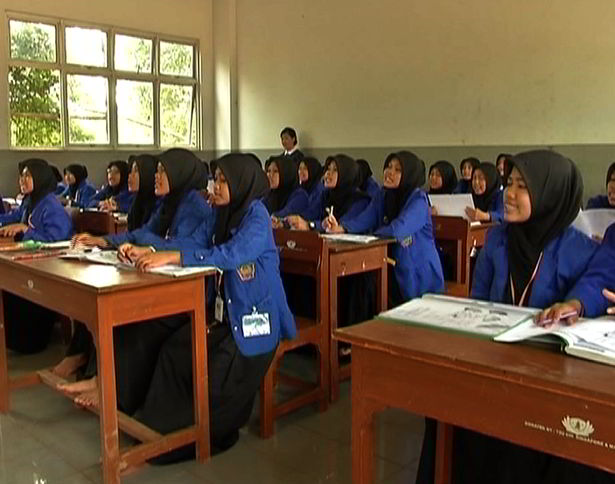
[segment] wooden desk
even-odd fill
[[[377,293],[376,312],[378,313],[387,309],[388,295],[388,279],[387,246],[394,241],[382,239],[368,244],[340,243],[334,243],[328,242],[329,265],[329,285],[330,301],[329,322],[331,330],[330,355],[331,401],[338,401],[340,390],[340,381],[350,377],[351,369],[351,364],[339,365],[338,342],[333,336],[338,326],[338,281],[340,277],[372,271],[378,271],[377,284]]]
[[[195,442],[199,461],[203,461],[210,457],[207,357],[205,322],[204,274],[177,279],[151,274],[142,274],[135,271],[122,271],[110,266],[92,265],[53,258],[14,262],[5,255],[0,255],[0,289],[10,292],[85,323],[93,335],[97,347],[98,379],[100,395],[100,421],[103,477],[106,484],[120,483],[120,467],[135,465],[171,449]],[[191,315],[195,421],[195,426],[166,435],[162,435],[117,411],[113,339],[113,327],[184,312]],[[9,412],[9,392],[18,388],[42,382],[54,385],[57,381],[50,372],[44,371],[9,380],[7,369],[7,359],[2,301],[0,296],[0,412]],[[118,438],[118,423],[120,428],[143,443],[120,453]]]
[[[442,247],[444,251],[452,256],[454,261],[455,277],[454,281],[446,281],[446,293],[453,296],[464,297],[469,297],[470,293],[473,268],[470,255],[474,247],[479,248],[485,244],[487,231],[496,224],[491,223],[472,225],[466,220],[460,217],[442,216],[433,216],[432,219],[436,243]]]
[[[436,419],[445,424],[439,424],[437,450],[436,483],[450,483],[452,425],[456,425],[615,473],[615,401],[614,368],[571,357],[545,349],[520,344],[508,345],[471,337],[381,320],[374,320],[335,331],[335,338],[352,344],[352,440],[353,482],[363,484],[371,482],[373,461],[373,413],[388,407],[396,407]],[[566,417],[579,418],[590,422],[594,430],[586,437],[576,436],[565,428],[562,422]]]
[[[127,230],[127,223],[124,221],[120,221],[109,212],[85,211],[78,211],[73,213],[72,212],[73,223],[75,227],[75,232],[78,233],[87,232],[97,236],[107,235],[111,235],[123,232]]]

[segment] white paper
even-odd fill
[[[458,298],[444,298],[425,296],[410,301],[390,310],[381,313],[379,317],[444,328],[452,330],[480,334],[488,336],[495,336],[511,328],[526,319],[533,316],[529,312],[513,306],[492,304],[487,302]]]
[[[615,222],[615,209],[591,209],[589,210],[581,211],[571,225],[591,237],[597,236],[602,238],[608,227]]]
[[[332,241],[338,242],[357,243],[367,244],[378,240],[378,237],[366,235],[352,234],[323,234],[322,237]]]
[[[464,218],[469,221],[469,219],[465,212],[466,207],[474,208],[473,198],[471,194],[445,194],[443,195],[428,195],[431,205],[437,209],[437,215],[450,216],[455,216]]]

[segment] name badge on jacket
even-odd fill
[[[254,307],[252,314],[242,316],[242,324],[243,334],[245,338],[260,336],[265,336],[270,334],[271,330],[269,317],[269,313],[258,313]]]
[[[240,279],[244,282],[254,279],[255,275],[255,263],[248,263],[240,266],[237,270]]]

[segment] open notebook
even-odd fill
[[[534,323],[534,316],[540,313],[538,309],[521,307],[476,300],[446,296],[426,294],[421,298],[414,299],[393,309],[381,313],[377,318],[393,320],[407,324],[428,326],[450,331],[471,334],[492,339],[498,342],[515,342],[525,340],[534,340],[560,344],[566,353],[579,357],[615,366],[615,318],[607,316],[591,320],[583,318],[576,324],[570,326],[559,324],[549,328],[542,328]]]
[[[130,270],[135,270],[134,265],[120,261],[117,256],[117,251],[101,251],[100,250],[87,252],[81,251],[76,251],[65,254],[59,257],[67,259],[74,259],[98,264],[111,265],[120,268]],[[215,267],[209,266],[189,267],[185,267],[174,265],[166,265],[147,270],[151,273],[165,275],[175,277],[180,277],[210,271],[215,269]]]

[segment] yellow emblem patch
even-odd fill
[[[249,264],[244,264],[240,266],[237,270],[237,272],[240,278],[243,282],[253,279],[255,276],[255,264],[253,263],[247,263]]]

